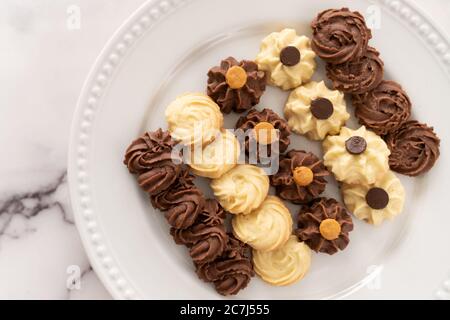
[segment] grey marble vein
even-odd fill
[[[7,233],[8,228],[14,217],[19,215],[27,219],[30,219],[36,216],[45,210],[57,207],[64,221],[69,224],[74,224],[73,220],[68,213],[68,209],[65,204],[57,199],[53,198],[53,196],[63,185],[67,184],[67,173],[63,172],[56,180],[47,186],[39,190],[13,195],[6,199],[0,201],[0,236],[8,236],[11,238],[21,238],[17,235],[11,235]],[[28,230],[33,232],[33,229]]]

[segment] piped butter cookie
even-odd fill
[[[337,180],[343,182],[351,184],[370,184],[374,183],[386,173],[389,169],[388,159],[390,152],[385,142],[378,136],[363,126],[356,130],[343,127],[339,135],[327,137],[323,142],[324,156],[324,163],[335,176]]]
[[[256,250],[265,251],[271,251],[283,246],[288,239],[292,232],[292,218],[288,209],[278,197],[272,196],[268,196],[258,208],[247,215],[238,215],[233,218],[232,222],[233,232],[236,237]]]
[[[255,272],[266,282],[272,285],[279,286],[286,286],[301,280],[309,270],[311,263],[311,249],[304,243],[299,241],[296,236],[291,235],[286,243],[281,247],[272,251],[263,251],[253,250],[253,260]]]
[[[238,165],[217,179],[212,180],[210,185],[213,191],[215,196],[224,209],[229,212],[235,214],[248,214],[260,206],[268,194],[269,188],[269,179],[262,168],[251,165]]]
[[[323,81],[319,82],[311,82],[294,90],[290,95],[284,110],[285,116],[292,131],[307,137],[312,140],[322,140],[328,135],[338,134],[341,128],[349,118],[350,116],[346,109],[346,104],[343,92],[328,89]]]
[[[217,104],[209,96],[199,93],[188,93],[180,96],[167,107],[165,113],[166,119],[170,133],[175,140],[180,141],[185,145],[205,145],[213,141],[219,133],[223,123],[223,116]]]
[[[295,29],[285,29],[281,31],[272,33],[263,39],[259,52],[255,60],[259,68],[267,73],[269,84],[277,86],[284,90],[288,90],[299,86],[309,81],[314,73],[316,68],[315,55],[311,48],[311,40],[305,36],[297,36]]]

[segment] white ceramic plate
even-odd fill
[[[186,250],[172,242],[164,216],[154,210],[122,163],[124,152],[129,143],[144,131],[165,127],[164,112],[166,105],[178,95],[187,91],[205,91],[207,70],[227,56],[252,59],[256,56],[261,39],[270,32],[293,26],[299,34],[310,35],[309,23],[321,10],[346,6],[365,13],[374,28],[371,45],[379,49],[386,64],[386,77],[401,82],[414,103],[413,116],[434,126],[442,140],[441,157],[434,169],[424,177],[414,179],[402,177],[407,191],[407,204],[404,213],[395,220],[376,228],[356,220],[349,247],[345,251],[333,256],[314,254],[310,272],[304,280],[294,285],[281,288],[272,287],[255,278],[237,297],[274,299],[341,298],[368,284],[372,290],[355,293],[352,297],[395,298],[445,298],[450,286],[446,280],[450,266],[450,232],[450,213],[446,201],[449,194],[447,187],[450,175],[446,164],[449,158],[448,143],[450,137],[448,127],[450,92],[449,88],[450,48],[448,39],[419,11],[405,1],[283,0],[227,0],[160,0],[148,2],[136,11],[112,38],[100,55],[85,84],[73,123],[69,160],[69,176],[72,201],[78,228],[94,269],[115,298],[219,298],[212,287],[197,279]],[[275,88],[268,88],[258,108],[269,107],[281,114],[287,94]],[[320,145],[295,136],[291,147],[307,149],[321,155]],[[226,116],[226,127],[233,127],[237,115]],[[331,182],[325,195],[337,196],[337,189]],[[325,79],[322,63],[314,79]],[[299,207],[291,206],[295,215]]]

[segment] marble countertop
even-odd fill
[[[115,30],[144,0],[58,0],[1,0],[0,5],[0,36],[2,43],[0,54],[0,144],[3,150],[3,155],[0,160],[0,284],[0,299],[111,299],[91,268],[73,221],[66,177],[68,141],[72,115],[84,80],[97,55]],[[444,29],[450,29],[450,2],[445,0],[413,0],[420,6]]]

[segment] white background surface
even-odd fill
[[[110,298],[90,267],[73,223],[66,183],[67,144],[72,116],[82,84],[97,55],[115,30],[144,0],[58,0],[1,0],[0,5],[0,34],[2,45],[0,51],[0,144],[2,151],[0,161],[0,284],[0,299],[39,298],[45,299]],[[450,30],[450,0],[415,0],[443,29]],[[72,4],[81,8],[81,28],[74,30],[67,29],[68,9]],[[78,266],[81,274],[80,288],[70,289],[71,276],[76,276]],[[354,297],[371,298],[371,290],[363,290]]]

